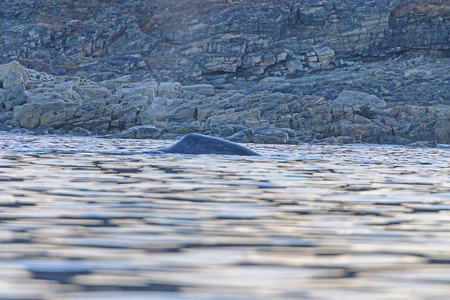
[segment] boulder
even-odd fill
[[[92,132],[86,129],[79,127],[77,127],[69,131],[69,135],[76,136],[90,136],[95,135]]]
[[[94,118],[95,117],[102,117],[105,110],[106,103],[106,99],[101,99],[97,100],[94,100],[87,102],[84,103],[78,107],[75,113],[75,117],[79,118],[82,120],[89,120]]]
[[[0,131],[11,131],[12,129],[12,127],[0,122]]]
[[[59,99],[48,100],[43,102],[41,108],[40,125],[48,125],[57,127],[61,127],[65,125],[66,115],[65,108],[65,104],[63,100]]]
[[[212,96],[215,94],[214,90],[214,86],[209,84],[195,84],[197,85],[183,86],[182,89],[184,91],[191,92],[202,95],[208,96]]]
[[[286,130],[280,129],[282,128],[268,127],[259,127],[251,129],[251,136],[253,143],[272,144],[287,144],[289,141],[289,135]]]
[[[200,126],[198,121],[192,121],[190,122],[178,122],[180,123],[175,122],[171,122],[168,128],[169,131],[177,134],[181,134],[196,133],[200,131]]]
[[[304,67],[302,62],[297,58],[292,58],[287,61],[287,68],[290,73],[293,73],[300,70],[304,70]]]
[[[250,138],[251,132],[251,131],[252,130],[247,129],[237,132],[226,139],[238,143],[251,143],[252,141],[251,136]]]
[[[356,91],[344,90],[339,94],[337,98],[330,102],[330,105],[332,109],[332,115],[335,120],[346,119],[353,119],[353,114],[357,114],[369,119],[374,118],[377,113],[380,113],[380,110],[386,107],[387,103],[383,100],[376,96],[372,95],[362,92]]]
[[[13,87],[6,91],[6,99],[3,99],[3,105],[5,106],[6,110],[11,110],[16,106],[21,105],[27,102],[28,101],[28,97],[24,90],[21,86],[15,86],[17,87]],[[5,98],[4,96],[0,98]]]
[[[320,64],[321,67],[326,67],[328,66],[335,61],[335,53],[333,49],[327,45],[322,44],[320,45],[316,45],[313,47],[317,60]]]
[[[63,129],[68,130],[69,130],[73,129],[77,127],[81,127],[90,131],[91,131],[96,134],[106,134],[107,130],[110,126],[110,121],[111,121],[110,117],[100,117],[98,118],[94,118],[89,120],[79,121],[75,121],[64,126]]]
[[[40,119],[42,112],[42,104],[38,103],[29,103],[23,105],[14,107],[14,112],[13,119],[17,120],[20,127],[28,129],[37,128],[40,124]]]
[[[2,83],[3,88],[7,90],[14,88],[19,88],[23,90],[25,90],[25,81],[21,73],[17,71],[11,71],[3,78]]]
[[[450,144],[450,117],[444,117],[425,124],[421,124],[412,129],[407,135],[408,138],[414,141],[435,141],[442,144]]]
[[[431,71],[430,70],[418,69],[409,69],[411,70],[407,70],[404,72],[404,76],[410,78],[419,78],[428,77],[431,75]]]
[[[0,111],[0,124],[5,122],[11,119],[12,119],[13,115],[13,112],[11,111]]]
[[[52,127],[48,125],[43,125],[36,128],[32,129],[29,130],[29,134],[36,135],[41,135],[58,134],[62,134],[57,130],[56,130]]]
[[[79,86],[75,87],[75,90],[82,98],[85,101],[100,99],[106,99],[112,96],[112,94],[110,90],[104,87],[102,87],[95,85],[90,85],[86,86]]]
[[[154,126],[148,125],[144,126],[138,126],[132,127],[122,132],[105,136],[105,137],[112,138],[136,139],[155,139],[159,138],[162,134],[163,130]]]
[[[177,98],[179,97],[182,91],[182,87],[181,83],[177,82],[163,82],[159,84],[158,92],[158,96],[170,99]]]
[[[7,64],[0,65],[0,87],[7,89],[20,86],[23,89],[25,89],[25,85],[28,79],[28,77],[25,71],[18,61],[14,61]]]
[[[149,110],[151,101],[149,100],[148,96],[146,96],[138,94],[133,94],[126,97],[121,100],[121,104],[125,107],[135,107],[139,109],[140,110]]]
[[[123,85],[117,89],[116,94],[119,98],[121,100],[135,95],[139,95],[147,97],[149,102],[151,103],[154,99],[156,95],[156,91],[158,90],[158,86],[156,82],[141,82],[143,83],[131,84]]]

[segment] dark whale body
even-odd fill
[[[166,153],[198,154],[214,154],[229,155],[258,156],[261,155],[241,145],[228,141],[218,138],[211,137],[193,133],[186,135],[173,145],[159,150]]]

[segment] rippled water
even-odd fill
[[[417,149],[389,146],[310,146],[248,145],[264,155],[260,157],[244,157],[205,155],[132,154],[166,146],[172,142],[145,140],[109,140],[90,138],[46,137],[0,135],[0,299],[52,300],[69,299],[121,299],[222,299],[448,299],[450,291],[450,151],[446,149]],[[60,154],[69,150],[78,153]]]

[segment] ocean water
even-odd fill
[[[134,140],[112,140],[93,138],[5,135],[0,135],[0,300],[7,300],[85,300],[160,299],[164,300],[323,299],[448,299],[450,292],[450,150],[373,145],[324,146],[313,145],[247,145],[263,155],[259,157],[204,155],[157,154],[143,153],[169,145],[174,141]]]

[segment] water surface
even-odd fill
[[[260,157],[202,155],[154,154],[141,153],[166,146],[172,142],[147,140],[108,140],[95,138],[47,137],[0,135],[0,299],[48,300],[123,299],[203,300],[272,299],[448,299],[450,292],[450,150],[365,145],[327,146],[247,145],[264,155]]]

